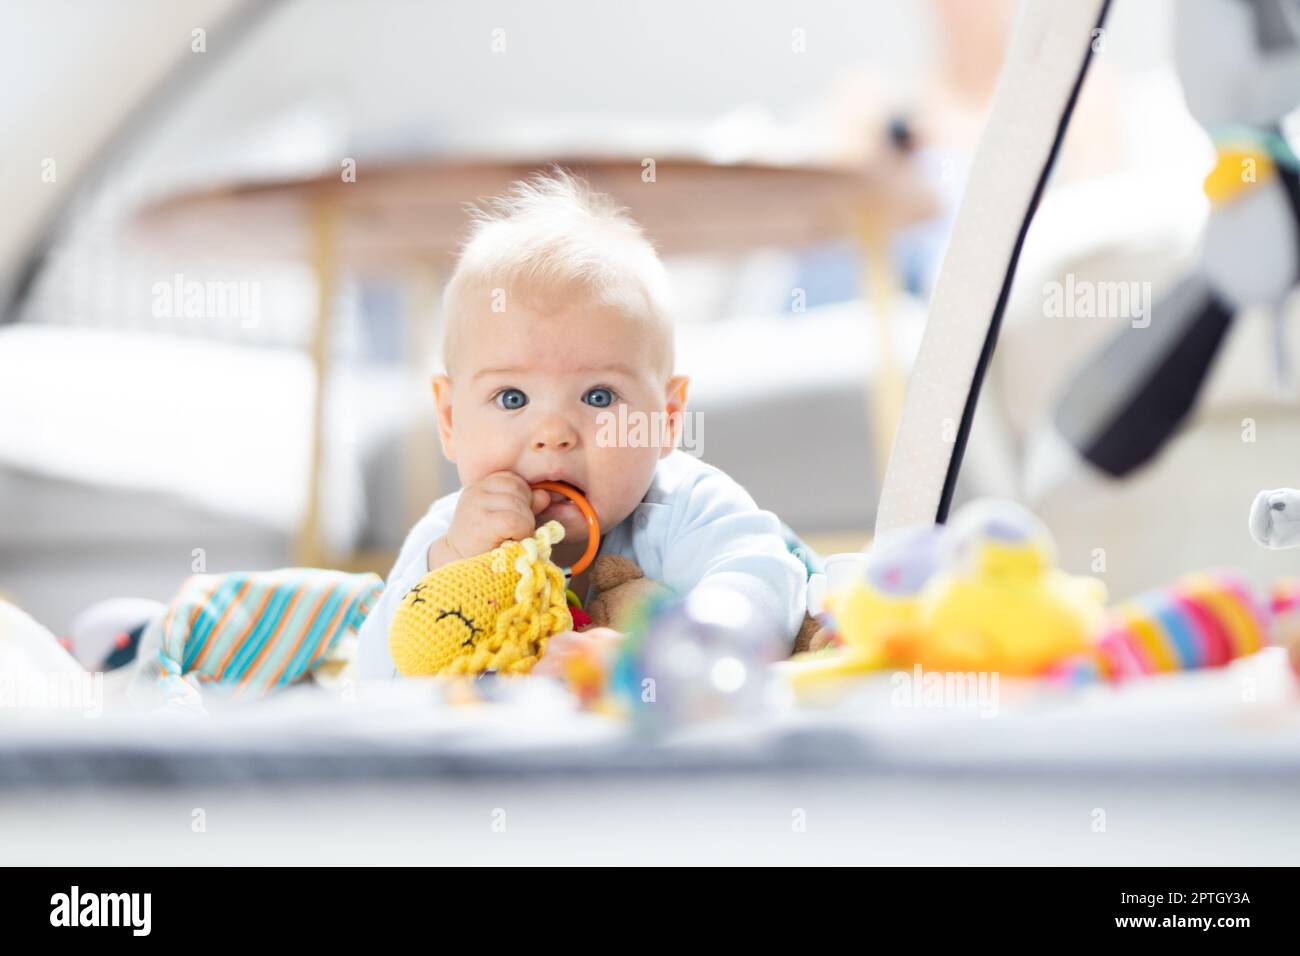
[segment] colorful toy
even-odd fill
[[[827,596],[827,627],[832,633],[832,643],[841,647],[852,637],[855,646],[868,655],[882,652],[887,636],[852,626],[847,636],[835,628],[835,621],[853,622],[872,621],[874,628],[886,629],[895,628],[900,632],[915,630],[920,622],[920,597],[925,584],[948,562],[952,546],[951,537],[945,525],[905,527],[882,535],[872,548],[863,567],[863,586]]]
[[[623,695],[622,702],[611,693],[612,676],[616,663],[625,669],[622,673],[623,686],[630,687],[627,675],[638,666],[632,663],[649,621],[657,616],[658,610],[672,607],[677,598],[664,585],[645,577],[636,563],[620,555],[610,554],[598,557],[592,565],[590,577],[592,596],[586,607],[592,628],[608,627],[627,634],[627,643],[617,645],[624,653],[611,656],[597,643],[570,654],[561,673],[565,684],[585,708],[615,715],[624,714],[633,695]],[[822,633],[821,622],[806,615],[800,634]]]
[[[843,592],[827,596],[828,613],[842,646],[836,650],[797,657],[791,676],[798,688],[885,668],[921,666],[932,670],[995,671],[1011,675],[1032,675],[1088,647],[1088,638],[1103,618],[1105,587],[1097,580],[1071,576],[1055,567],[1054,544],[1039,519],[1014,502],[978,501],[965,506],[948,528],[912,528],[883,539],[869,558],[863,577]]]
[[[852,675],[894,667],[920,667],[935,671],[995,671],[1011,676],[1039,676],[1066,683],[1117,682],[1152,674],[1222,666],[1291,635],[1300,649],[1300,581],[1279,582],[1269,603],[1259,600],[1244,578],[1228,572],[1201,573],[1104,610],[1105,589],[1097,580],[1067,575],[1054,567],[1054,544],[1041,522],[1020,506],[1007,502],[974,502],[958,513],[948,531],[915,529],[879,541],[859,582],[826,599],[841,646],[831,652],[798,657],[791,676],[796,690],[806,690]]]
[[[1300,578],[1286,578],[1275,582],[1270,594],[1270,606],[1275,622],[1295,616],[1300,616]]]
[[[1271,595],[1271,608],[1273,615],[1273,642],[1287,649],[1292,670],[1300,677],[1300,578],[1288,578],[1275,583]]]
[[[621,643],[611,676],[611,690],[618,707],[641,731],[656,732],[698,720],[756,715],[764,707],[768,666],[781,655],[780,641],[773,627],[762,620],[747,597],[725,586],[704,583],[682,599],[665,592],[648,596],[625,621],[626,637]]]
[[[621,632],[626,631],[630,623],[640,619],[643,605],[653,597],[672,594],[661,584],[646,578],[638,565],[628,558],[614,553],[598,557],[592,565],[590,577],[591,597],[586,606],[587,626],[594,628],[610,628]],[[565,664],[562,674],[565,685],[578,699],[583,708],[605,712],[616,712],[608,693],[612,662],[604,647],[591,646],[571,654]],[[584,630],[577,623],[575,610],[575,630]]]
[[[569,657],[564,666],[562,677],[565,685],[577,698],[583,709],[599,709],[604,699],[608,678],[608,669],[597,653],[590,651],[582,653],[576,653]]]
[[[1075,684],[1098,680],[1116,682],[1153,674],[1223,666],[1270,643],[1271,609],[1257,600],[1246,581],[1235,575],[1223,572],[1192,575],[1170,588],[1155,590],[1114,607],[1091,648],[1048,669],[1048,676]]]
[[[970,503],[953,518],[952,529],[955,545],[954,567],[940,571],[927,585],[921,599],[922,627],[895,651],[928,669],[997,671],[1009,675],[1033,675],[1065,656],[1083,650],[1101,618],[1107,591],[1097,579],[1069,575],[1057,568],[1054,542],[1042,522],[1025,508],[1008,502],[987,500]]]
[[[531,487],[565,494],[575,502],[585,517],[589,531],[587,548],[572,569],[562,570],[549,559],[553,545],[563,539],[564,530],[558,521],[549,521],[523,541],[508,541],[487,553],[451,563],[429,573],[402,598],[390,631],[390,650],[399,672],[405,676],[476,674],[491,671],[512,674],[528,673],[540,658],[550,637],[575,626],[566,598],[566,576],[581,573],[592,560],[599,546],[599,523],[587,500],[568,484],[547,481],[535,483]]]
[[[334,570],[288,568],[280,570],[193,575],[183,584],[162,615],[148,623],[141,638],[129,696],[139,705],[202,712],[208,691],[226,699],[262,695],[312,677],[345,654],[384,585],[375,574],[352,574]]]

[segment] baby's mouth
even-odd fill
[[[547,489],[550,499],[550,506],[568,503],[573,504],[572,499],[563,493]],[[580,487],[573,483],[566,480],[554,479],[555,483],[564,485],[572,489],[585,499],[585,492]]]
[[[544,510],[544,514],[567,508],[576,511],[577,507],[571,499],[561,494],[554,492],[550,492],[550,501]]]

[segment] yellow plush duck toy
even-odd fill
[[[899,639],[893,653],[927,669],[999,672],[1006,675],[1030,676],[1089,646],[1089,638],[1103,619],[1107,589],[1098,579],[1069,575],[1055,566],[1055,546],[1045,527],[1030,512],[1010,502],[982,501],[969,504],[952,523],[957,552],[954,566],[939,573],[926,586],[919,602],[920,627]]]
[[[847,588],[828,594],[825,603],[834,625],[836,637],[841,646],[851,651],[859,666],[874,669],[888,665],[889,650],[921,629],[922,597],[926,585],[950,560],[952,538],[944,526],[914,526],[883,535],[873,545],[867,557],[859,580]]]
[[[978,501],[965,506],[949,526],[907,528],[881,538],[866,558],[863,574],[850,586],[827,596],[826,603],[838,647],[797,657],[790,675],[797,690],[810,688],[856,674],[919,664],[928,670],[995,671],[1008,675],[1033,675],[1088,646],[1089,637],[1104,616],[1105,586],[1098,580],[1071,576],[1055,567],[1055,549],[1049,534],[1036,517],[1012,501]]]
[[[906,527],[879,536],[865,556],[857,581],[825,595],[823,623],[832,634],[833,647],[796,655],[785,667],[796,690],[814,689],[835,684],[846,678],[880,670],[894,665],[894,656],[922,631],[921,598],[928,582],[950,561],[951,535],[944,525]]]

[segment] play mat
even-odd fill
[[[1057,565],[1052,538],[1033,514],[1009,501],[978,501],[948,514],[974,409],[1021,248],[1104,22],[1106,1],[1025,7],[956,224],[908,392],[869,552],[829,556],[824,569],[809,566],[810,611],[793,649],[771,635],[742,596],[704,587],[678,598],[642,578],[638,569],[600,563],[595,525],[581,567],[596,558],[597,595],[583,606],[566,584],[582,568],[558,568],[549,557],[563,530],[554,522],[486,554],[434,570],[402,595],[388,641],[400,679],[362,680],[357,669],[357,634],[383,587],[378,577],[307,568],[197,576],[182,582],[166,605],[121,600],[93,608],[62,639],[12,605],[0,601],[0,788],[38,788],[50,782],[140,784],[312,779],[390,780],[484,774],[740,773],[791,769],[875,773],[896,770],[1219,776],[1300,773],[1300,705],[1296,675],[1300,638],[1300,566],[1265,587],[1213,567],[1127,600],[1112,600],[1100,578],[1066,574]],[[1241,518],[1263,545],[1289,547],[1300,493],[1265,491]],[[627,633],[621,645],[581,644],[548,668],[548,642],[558,634],[603,625]]]

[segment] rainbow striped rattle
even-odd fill
[[[1148,592],[1113,608],[1093,648],[1058,664],[1047,673],[1049,677],[1069,683],[1117,682],[1147,675],[1221,666],[1268,645],[1273,608],[1261,604],[1247,582],[1233,573],[1215,572],[1191,575],[1169,588]]]

